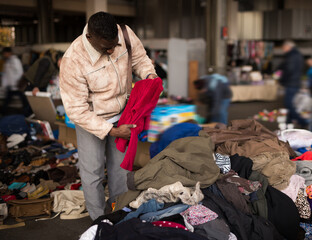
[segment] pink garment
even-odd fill
[[[193,226],[203,224],[210,221],[215,220],[218,216],[218,214],[217,214],[208,208],[202,205],[196,205],[192,206],[185,211],[181,213],[180,213],[187,221],[189,223]]]
[[[290,179],[290,183],[289,183],[288,187],[281,191],[288,196],[295,202],[296,202],[296,200],[298,193],[300,189],[301,188],[305,189],[306,187],[305,183],[305,179],[302,177],[298,175],[292,175]]]
[[[188,229],[182,225],[174,222],[164,221],[156,221],[151,223],[154,224],[152,225],[159,227],[165,227],[178,228],[183,229],[187,231],[188,231]]]
[[[156,106],[159,98],[160,93],[163,92],[162,81],[160,78],[148,79],[142,80],[136,83],[131,93],[129,100],[119,121],[118,126],[125,124],[136,124],[137,127],[131,129],[131,136],[130,141],[125,139],[120,138],[116,138],[115,142],[117,149],[121,152],[125,152],[127,148],[127,152],[123,161],[120,166],[125,169],[131,171],[133,166],[134,161],[137,149],[138,135],[144,130],[148,130],[149,128],[150,115],[153,110]]]

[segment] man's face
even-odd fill
[[[113,40],[108,40],[94,36],[94,35],[87,33],[86,36],[88,40],[93,47],[93,48],[99,52],[103,55],[109,55],[113,54],[114,51],[116,46],[119,46],[118,41],[118,36]]]
[[[3,52],[3,57],[5,60],[9,58],[10,57],[12,53],[10,52]]]
[[[285,43],[282,47],[283,52],[285,53],[289,52],[292,48],[290,45],[286,44]]]

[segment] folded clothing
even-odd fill
[[[144,191],[138,196],[136,200],[131,202],[129,205],[133,208],[138,208],[142,203],[146,202],[151,199],[154,199],[161,203],[170,202],[176,202],[180,200],[185,204],[190,205],[194,205],[199,203],[204,197],[200,189],[200,184],[199,182],[197,183],[195,188],[188,188],[183,186],[181,182],[176,182],[176,183],[169,185],[167,185],[163,187],[158,190],[153,188],[149,188],[145,191]]]
[[[218,216],[219,215],[212,211],[208,208],[202,205],[194,205],[196,206],[192,206],[185,211],[180,214],[184,217],[185,217],[188,222],[193,226],[198,225],[214,220],[218,217]]]

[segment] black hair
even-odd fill
[[[12,52],[12,48],[10,47],[4,47],[2,51],[4,53],[9,53],[7,52],[11,53]]]
[[[116,39],[118,32],[117,24],[115,19],[111,14],[104,12],[97,12],[90,17],[88,21],[88,32],[92,35],[102,38],[109,41],[112,40]]]

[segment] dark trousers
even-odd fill
[[[18,90],[10,90],[8,89],[6,93],[6,98],[5,98],[3,106],[1,112],[2,115],[6,115],[8,108],[8,107],[14,96],[18,96],[22,103],[23,107],[23,114],[26,116],[30,115],[32,112],[26,97],[24,93]]]
[[[293,119],[297,121],[299,125],[304,126],[305,126],[308,124],[307,120],[303,119],[296,111],[295,107],[293,103],[295,95],[298,93],[299,89],[299,88],[290,87],[286,87],[285,90],[285,95],[284,102],[285,106],[288,110],[287,123],[292,123]]]

